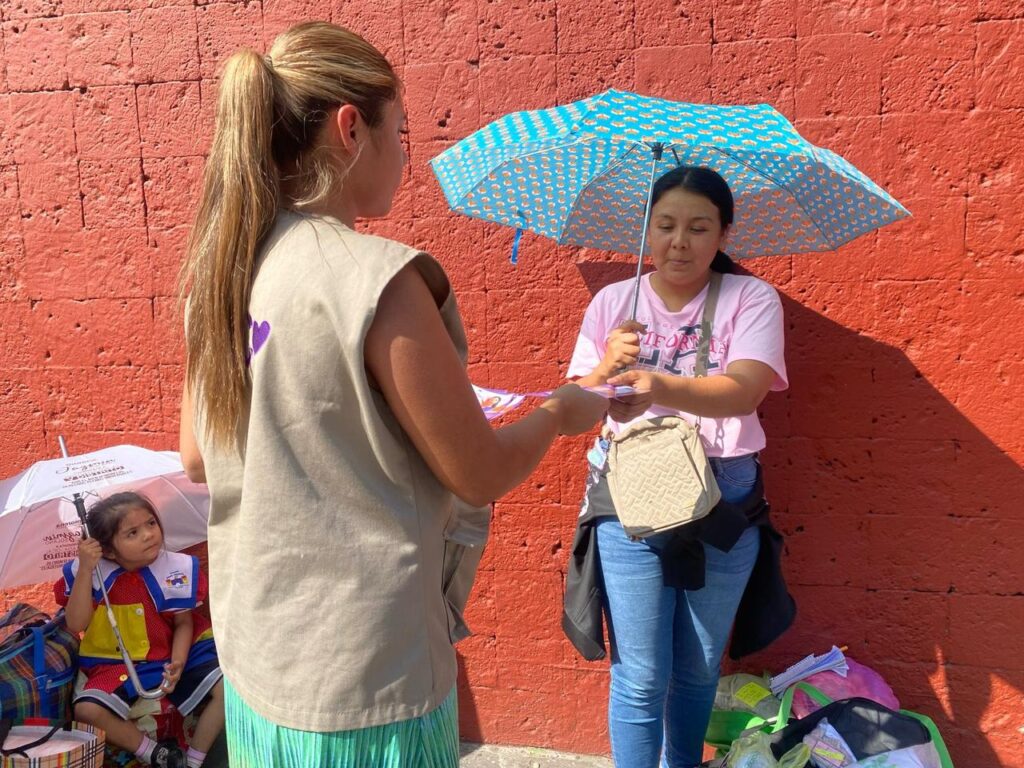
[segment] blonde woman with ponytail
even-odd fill
[[[232,55],[223,71],[214,137],[182,278],[186,307],[186,384],[182,403],[181,452],[191,478],[208,482],[212,497],[209,530],[211,608],[225,684],[228,742],[232,768],[283,766],[449,767],[458,764],[454,642],[461,630],[453,581],[465,590],[466,572],[452,573],[455,532],[475,513],[525,479],[558,435],[585,432],[605,414],[605,401],[570,384],[519,421],[494,431],[484,419],[465,373],[465,336],[447,277],[431,256],[406,245],[354,231],[355,220],[386,215],[403,175],[405,122],[399,79],[384,57],[358,35],[327,23],[305,23],[280,34],[266,56],[247,49]]]

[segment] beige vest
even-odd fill
[[[370,380],[364,366],[363,345],[383,289],[403,266],[413,261],[438,299],[442,318],[463,360],[466,339],[444,270],[431,257],[395,242],[354,232],[332,218],[282,213],[261,251],[251,297],[251,406],[239,429],[240,454],[201,445],[212,500],[209,527],[211,613],[222,667],[231,684],[257,713],[282,726],[326,732],[362,728],[419,716],[439,705],[455,686],[456,664],[452,643],[461,635],[459,605],[448,605],[447,588],[468,592],[466,570],[474,571],[480,547],[467,558],[457,544],[478,543],[486,533],[487,512],[464,510],[433,475]],[[203,440],[201,412],[196,414],[197,434]]]

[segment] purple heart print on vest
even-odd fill
[[[252,321],[252,353],[254,357],[265,343],[270,334],[271,328],[269,321],[261,321],[263,322]]]

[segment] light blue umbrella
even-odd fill
[[[650,190],[655,178],[678,165],[707,166],[725,177],[737,205],[727,247],[733,258],[832,250],[862,234],[909,215],[904,207],[845,159],[804,139],[782,115],[768,105],[728,106],[689,104],[613,90],[583,100],[549,109],[512,113],[492,122],[435,157],[430,163],[452,208],[464,214],[517,228],[514,261],[520,232],[526,229],[567,244],[642,255],[645,250]]]

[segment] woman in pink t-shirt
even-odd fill
[[[597,294],[586,311],[568,373],[582,385],[632,385],[641,393],[613,403],[607,425],[614,433],[633,420],[675,413],[697,424],[729,513],[755,508],[761,499],[757,455],[766,441],[755,409],[769,392],[787,388],[782,307],[775,289],[755,277],[732,274],[732,262],[723,252],[734,211],[732,194],[723,178],[706,167],[679,167],[661,177],[654,185],[648,241],[655,271],[642,277],[635,321],[629,320],[635,280],[609,285]],[[600,439],[588,456],[592,469],[581,517],[596,526],[597,555],[612,653],[609,723],[613,755],[617,768],[654,768],[662,752],[666,768],[690,768],[701,763],[703,740],[718,683],[721,658],[742,596],[762,545],[758,530],[739,514],[732,535],[702,541],[687,527],[631,541],[618,521],[605,478],[607,441]],[[693,378],[704,304],[712,271],[723,273],[712,329],[707,377]],[[694,577],[692,565],[703,557],[704,566]],[[721,513],[718,507],[705,521]]]

